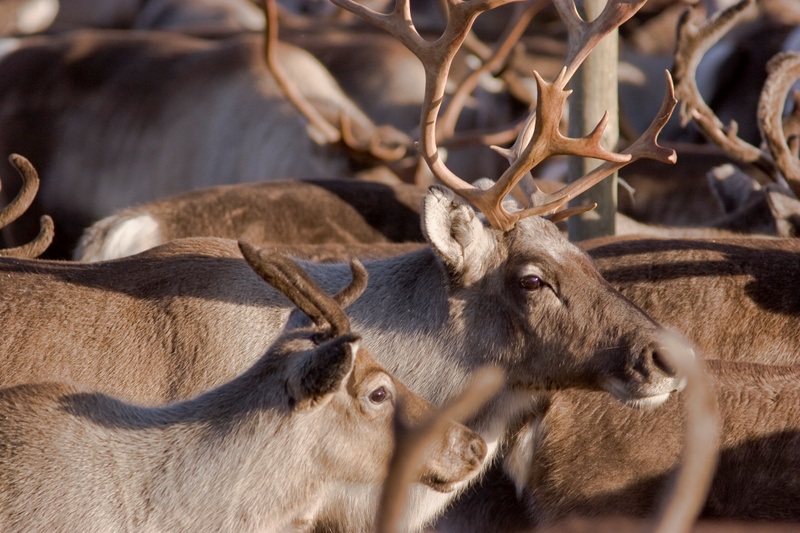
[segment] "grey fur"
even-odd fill
[[[332,340],[326,323],[285,333],[247,372],[226,384],[190,400],[158,408],[138,407],[82,387],[55,383],[16,386],[0,390],[0,527],[5,531],[284,531],[309,529],[327,492],[361,484],[379,486],[385,477],[393,450],[395,434],[425,424],[434,409],[391,377],[361,345],[360,337],[350,332],[337,315],[342,310],[316,286],[291,277],[276,284],[291,298],[303,300],[303,309],[324,315],[339,331]],[[480,437],[459,423],[451,422],[426,452],[416,480],[443,491],[473,474],[486,455],[486,445]],[[288,262],[252,254],[248,256],[254,267],[300,269]],[[325,300],[329,309],[316,307]]]
[[[658,404],[680,385],[659,356],[663,329],[606,283],[585,254],[567,241],[550,222],[536,217],[524,220],[507,233],[486,227],[467,205],[454,202],[444,189],[432,189],[422,207],[426,235],[433,247],[393,258],[365,263],[371,281],[362,297],[347,309],[353,328],[363,334],[369,348],[389,371],[437,406],[462,390],[472,371],[489,363],[498,365],[512,377],[507,388],[468,425],[488,441],[490,457],[512,414],[529,403],[531,390],[573,387],[612,391],[619,399],[635,404]],[[10,261],[0,263],[0,297],[5,335],[0,339],[6,385],[44,379],[70,380],[141,402],[160,402],[193,396],[218,385],[247,369],[289,320],[290,305],[243,262],[234,242],[217,239],[180,240],[129,258],[94,264]],[[350,491],[346,508],[332,501],[325,511],[347,531],[368,531],[375,495],[367,484],[355,501]],[[457,495],[418,490],[412,497],[412,529],[421,528]],[[306,270],[326,292],[335,293],[349,283],[350,272],[346,265],[303,264]],[[543,282],[526,290],[521,283],[536,274]],[[341,509],[348,509],[345,524],[339,523]]]

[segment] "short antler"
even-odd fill
[[[350,285],[333,298],[322,290],[294,260],[282,252],[261,250],[246,242],[239,241],[239,246],[245,259],[259,275],[288,298],[319,327],[323,327],[327,324],[331,325],[332,336],[337,337],[350,331],[349,320],[343,309],[362,294],[367,285],[368,273],[358,260],[351,261],[352,280]]]
[[[0,228],[6,226],[21,216],[31,206],[39,187],[39,180],[37,172],[29,160],[19,154],[12,154],[8,159],[23,179],[23,184],[18,194],[10,204],[0,211]],[[54,224],[51,217],[45,215],[40,218],[40,232],[31,242],[17,247],[0,250],[0,256],[4,257],[27,258],[35,258],[42,254],[52,242],[54,235]]]
[[[587,23],[578,15],[574,0],[555,0],[555,4],[569,31],[570,45],[567,64],[553,83],[547,83],[535,71],[538,93],[536,108],[529,119],[530,127],[523,130],[517,140],[517,154],[507,171],[487,190],[478,189],[460,178],[448,169],[438,152],[436,139],[437,119],[445,93],[445,86],[452,60],[468,33],[476,17],[482,12],[515,0],[474,0],[469,2],[447,0],[448,17],[444,33],[434,42],[425,41],[417,32],[411,18],[409,0],[397,1],[394,12],[387,14],[378,13],[348,0],[331,0],[336,4],[361,16],[368,21],[390,32],[408,47],[423,63],[426,73],[426,88],[420,127],[420,150],[433,175],[482,211],[491,225],[507,231],[521,218],[553,212],[562,206],[570,197],[586,190],[612,172],[594,172],[571,185],[567,192],[546,197],[543,205],[512,213],[507,212],[502,206],[503,199],[531,169],[550,156],[569,154],[601,159],[617,164],[634,160],[633,153],[615,153],[601,147],[600,140],[608,120],[607,115],[588,136],[576,139],[563,136],[558,129],[565,102],[571,91],[564,89],[578,67],[602,38],[631,17],[644,4],[646,0],[611,0],[596,20]]]

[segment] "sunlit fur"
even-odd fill
[[[601,279],[590,258],[566,240],[552,223],[537,217],[524,220],[506,234],[485,226],[472,208],[455,201],[450,191],[435,188],[424,198],[423,229],[432,246],[403,256],[365,263],[371,280],[364,294],[347,309],[353,329],[363,335],[367,347],[390,372],[437,406],[464,388],[471,372],[491,362],[510,375],[508,389],[468,424],[491,444],[507,429],[519,391],[575,387],[602,390],[611,377],[622,383],[629,399],[663,395],[677,389],[680,380],[657,362],[662,328]],[[250,366],[290,319],[290,304],[260,279],[241,259],[235,242],[218,239],[179,240],[133,257],[90,265],[38,262],[5,262],[7,276],[0,277],[0,303],[6,323],[0,342],[6,383],[58,378],[77,381],[139,401],[154,402],[191,396],[220,384]],[[336,293],[351,281],[348,265],[303,264],[305,269],[329,293]],[[418,529],[435,517],[459,491],[443,496],[429,489],[423,505],[411,510],[410,530]],[[348,530],[369,530],[375,501],[364,499],[363,504],[347,506]],[[523,289],[519,275],[529,273],[532,264],[547,277],[538,291]],[[325,509],[330,515],[345,512]]]

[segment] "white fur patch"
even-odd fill
[[[136,254],[163,243],[158,221],[148,214],[144,214],[123,219],[109,229],[98,252],[90,257],[83,258],[87,261],[99,261],[120,258]]]
[[[24,33],[36,33],[50,26],[56,17],[59,10],[59,0],[29,0],[19,8],[17,20],[17,26],[20,31]]]

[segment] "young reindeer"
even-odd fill
[[[652,157],[669,162],[674,154],[658,146],[656,137],[675,104],[669,90],[654,125],[622,155],[600,149],[599,130],[581,139],[564,138],[557,130],[570,76],[600,38],[632,16],[643,1],[614,1],[595,22],[582,21],[569,0],[557,0],[574,44],[567,67],[552,85],[539,78],[540,92],[532,135],[519,141],[527,146],[494,188],[484,192],[472,189],[446,171],[436,150],[435,121],[450,62],[478,14],[502,2],[450,2],[448,29],[436,43],[423,40],[413,31],[406,1],[387,19],[424,60],[429,84],[421,133],[424,158],[446,183],[483,211],[483,217],[447,189],[435,187],[422,199],[422,228],[429,246],[408,254],[366,263],[372,283],[347,311],[355,329],[362,332],[371,351],[390,372],[437,406],[458,393],[475,370],[492,362],[512,377],[496,398],[467,424],[487,441],[487,458],[493,455],[514,411],[531,403],[531,391],[572,387],[609,391],[618,399],[633,406],[658,406],[683,384],[662,356],[665,330],[602,279],[586,254],[565,239],[552,222],[544,217],[612,170],[638,157]],[[135,256],[93,264],[7,260],[0,262],[0,317],[4,331],[0,344],[6,384],[49,379],[71,380],[144,403],[195,396],[246,370],[291,319],[288,301],[252,272],[233,241],[207,238],[176,241]],[[510,214],[499,203],[529,169],[556,152],[614,159],[564,190],[536,200],[536,206]],[[318,524],[351,531],[370,530],[376,495],[368,483],[359,492],[329,494]],[[447,495],[416,485],[411,498],[408,530],[419,530],[455,498],[466,482]],[[328,293],[338,292],[350,280],[347,265],[302,264],[304,269]]]
[[[425,423],[433,410],[430,404],[393,379],[362,345],[341,308],[364,292],[368,276],[359,262],[351,263],[353,280],[349,287],[331,299],[288,256],[262,254],[245,244],[239,244],[246,259],[260,275],[286,295],[315,323],[313,327],[287,331],[247,373],[195,399],[159,408],[137,407],[84,388],[56,383],[22,385],[0,390],[0,526],[5,531],[201,531],[282,531],[307,529],[325,492],[357,483],[380,484],[386,474],[396,435]],[[439,491],[448,491],[480,466],[488,451],[482,438],[459,423],[449,422],[426,452],[415,480]]]

